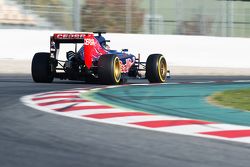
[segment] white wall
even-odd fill
[[[170,66],[186,66],[209,67],[225,67],[246,68],[250,68],[250,38],[231,38],[215,37],[193,36],[158,35],[145,35],[123,34],[104,34],[106,38],[111,40],[110,45],[112,49],[120,50],[124,48],[129,49],[129,52],[137,55],[139,52],[145,61],[148,55],[152,53],[160,53],[164,54]],[[0,59],[24,59],[31,60],[34,54],[41,51],[45,52],[49,51],[49,36],[55,32],[47,31],[25,30],[2,30],[0,32],[0,49],[1,47]],[[60,57],[64,59],[64,52],[70,49],[75,50],[72,48],[65,47]]]

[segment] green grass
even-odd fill
[[[228,107],[230,107],[247,111],[250,111],[250,89],[241,89],[237,90],[230,90],[217,93],[213,95],[209,98],[212,103],[214,103],[218,105],[222,105]]]

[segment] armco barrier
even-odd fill
[[[148,55],[152,53],[161,53],[165,55],[170,66],[185,66],[208,67],[222,67],[245,68],[250,68],[250,38],[234,38],[216,37],[194,36],[163,35],[127,34],[105,34],[106,38],[111,40],[110,47],[119,50],[128,48],[130,53],[137,54],[139,53],[144,61]],[[55,32],[50,31],[30,30],[3,29],[0,30],[1,42],[0,41],[1,50],[0,59],[22,59],[31,60],[35,52],[45,51],[49,51],[49,36]],[[65,59],[65,51],[69,49],[75,50],[73,46],[66,44],[61,51],[60,58]]]

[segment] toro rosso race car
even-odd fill
[[[107,44],[108,41],[102,35],[103,32],[97,32],[96,36],[92,33],[76,33],[72,34],[66,33],[57,33],[50,37],[50,53],[41,52],[34,55],[32,62],[32,77],[35,82],[49,83],[53,81],[54,78],[85,81],[88,83],[113,84],[118,84],[125,83],[129,77],[138,78],[142,78],[142,71],[146,71],[145,76],[149,81],[151,83],[161,83],[165,82],[168,74],[167,65],[166,61],[163,55],[159,54],[155,54],[149,55],[146,62],[140,62],[140,55],[137,59],[134,55],[127,53],[128,49],[124,49],[120,52],[115,50],[111,50]],[[70,43],[75,44],[75,51],[68,51],[66,54],[67,61],[58,60],[59,51],[61,43]],[[82,46],[78,51],[77,46],[78,43],[82,43]]]

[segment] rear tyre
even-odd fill
[[[115,85],[120,83],[121,79],[121,70],[120,61],[117,55],[113,54],[109,55],[104,55],[99,58],[98,63],[98,73],[99,79],[101,83],[102,84],[106,84]]]
[[[152,54],[147,58],[146,65],[146,77],[149,81],[151,83],[162,83],[166,82],[167,66],[166,60],[165,59],[163,55],[159,54]]]
[[[50,83],[52,82],[54,77],[53,73],[51,69],[50,57],[50,53],[36,53],[33,58],[32,63],[31,71],[32,73],[32,77],[34,81],[35,82],[46,83]]]

